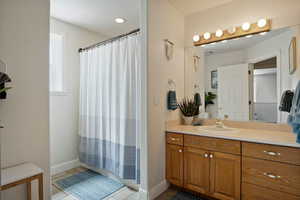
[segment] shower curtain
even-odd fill
[[[80,105],[79,134],[80,138],[79,153],[80,161],[90,166],[95,168],[108,170],[117,176],[123,179],[130,179],[138,183],[140,182],[140,155],[141,109],[141,80],[140,57],[140,36],[138,32],[130,35],[94,48],[80,52]]]

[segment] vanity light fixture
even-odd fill
[[[267,20],[265,19],[260,19],[259,21],[258,19],[257,26],[260,28],[262,28],[266,26],[267,24]]]
[[[206,34],[205,32],[203,36],[205,40],[207,40],[211,38],[211,34],[208,32],[206,32]]]
[[[250,29],[251,26],[249,22],[245,22],[242,26],[242,30],[245,31],[251,30]]]
[[[126,20],[123,18],[116,18],[115,21],[116,23],[121,24],[125,22]]]
[[[193,38],[195,47],[196,46],[200,46],[210,44],[216,42],[220,42],[224,40],[233,40],[238,39],[244,37],[250,38],[257,34],[263,35],[267,33],[264,32],[269,32],[271,29],[271,20],[269,19],[261,19],[253,23],[246,22],[241,25],[242,26],[233,27],[233,26],[227,29],[223,30],[219,29],[214,33],[206,32],[202,35],[196,36],[196,34]]]
[[[219,37],[223,36],[223,32],[220,28],[219,30],[217,30],[215,35],[217,36],[215,37]]]
[[[198,42],[200,40],[200,36],[198,35],[194,35],[193,37],[193,41],[196,42]]]

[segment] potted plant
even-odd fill
[[[8,76],[7,74],[0,72],[0,99],[5,99],[6,97],[6,91],[10,89],[12,88],[10,87],[5,87],[5,83],[10,82],[11,82],[11,80]]]
[[[213,101],[216,97],[217,95],[211,92],[206,92],[205,95],[205,109],[208,105],[213,104],[214,104],[214,101]]]
[[[185,126],[186,125],[192,125],[194,118],[194,116],[198,115],[199,111],[199,106],[194,100],[186,98],[184,98],[178,105],[182,113]]]

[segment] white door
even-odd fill
[[[223,119],[226,114],[230,120],[246,121],[249,120],[249,89],[248,68],[248,64],[240,64],[236,65],[226,66],[218,68],[218,110],[219,118]]]

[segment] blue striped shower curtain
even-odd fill
[[[135,180],[136,184],[140,182],[140,144],[141,122],[141,79],[140,56],[140,37],[139,33],[135,33],[112,42],[84,51],[80,52],[80,89],[79,134],[80,138],[79,157],[81,162],[95,168],[108,170],[120,178]]]

